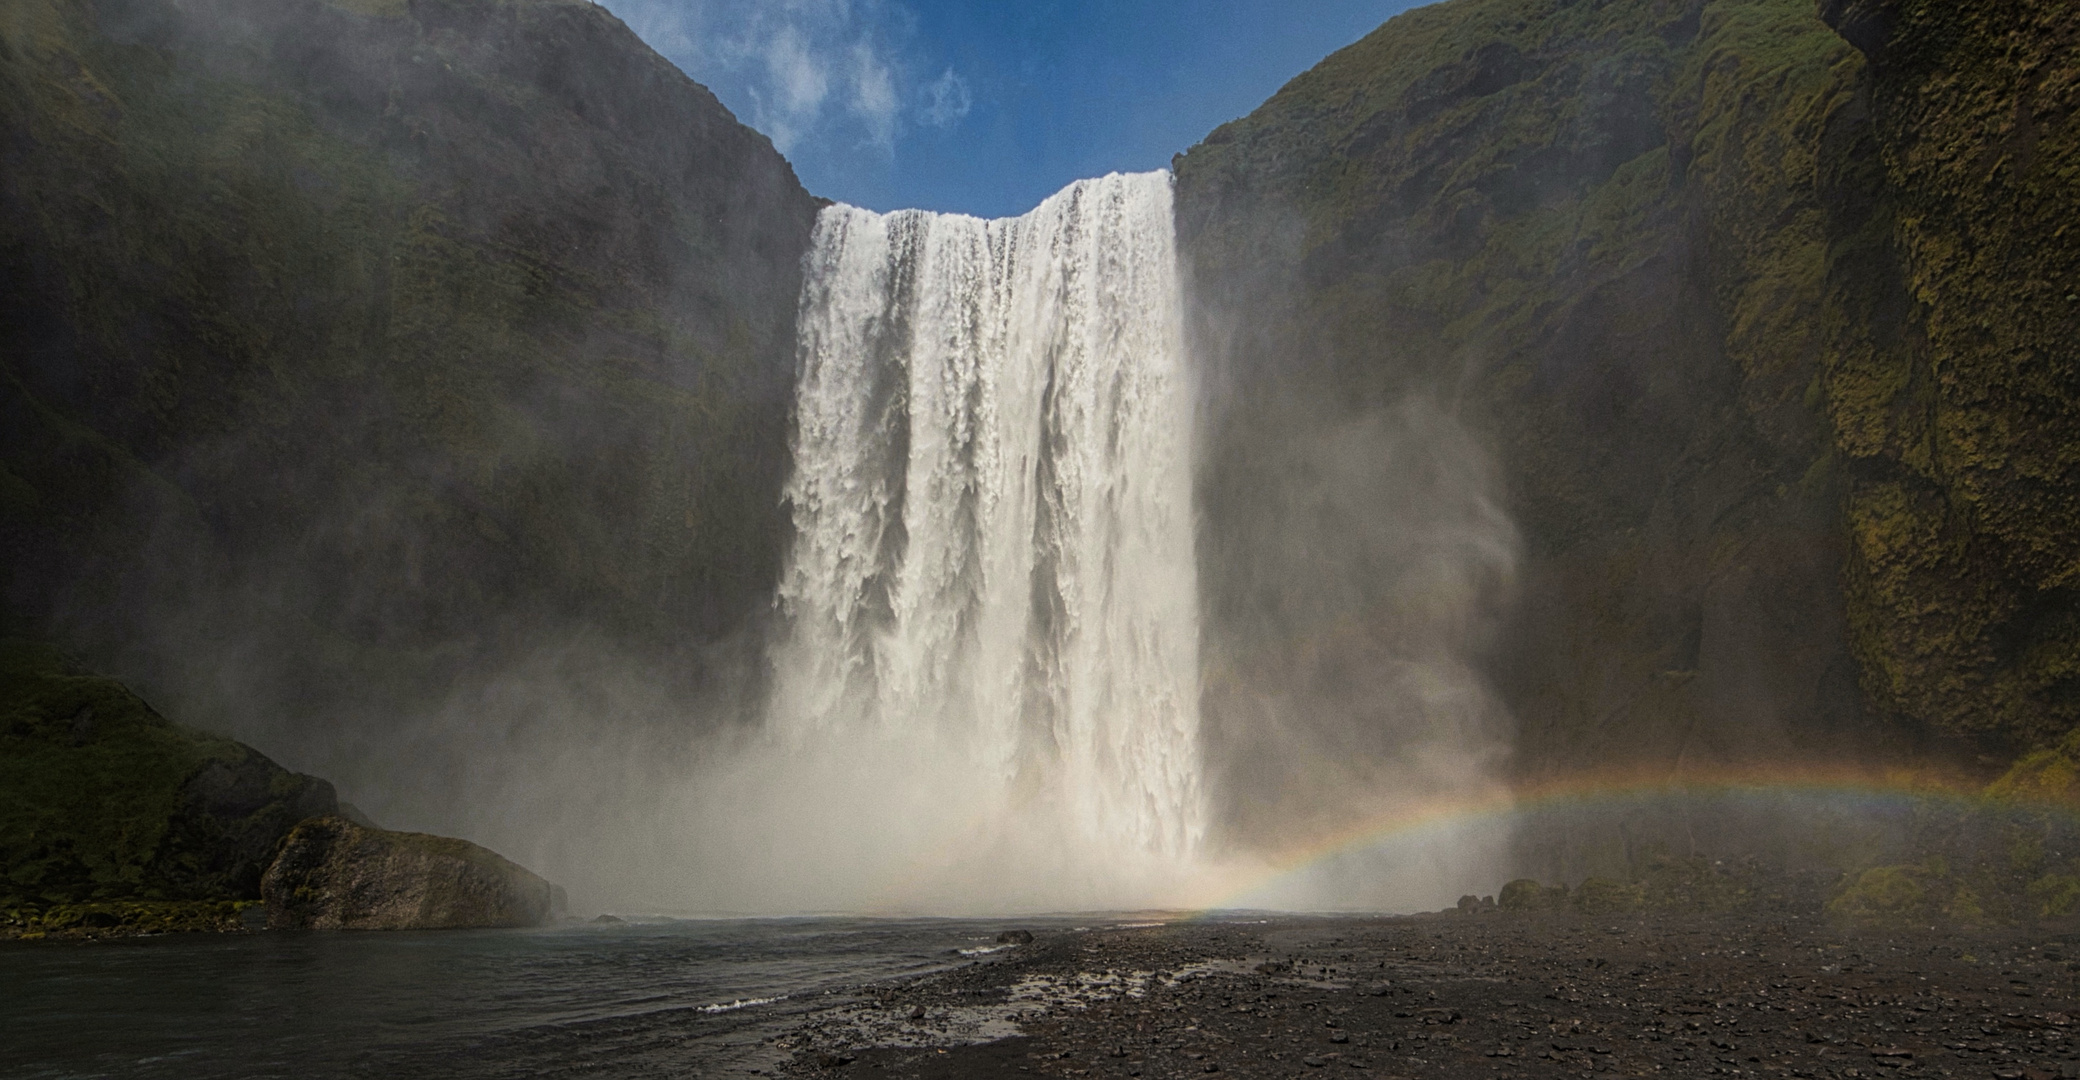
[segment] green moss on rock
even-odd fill
[[[2020,757],[2005,774],[1989,786],[1988,794],[1997,799],[2021,803],[2080,808],[2080,729],[2074,729],[2053,745],[2034,750]]]
[[[1996,5],[1890,1],[1861,8],[1884,13],[1863,28],[1873,60],[1861,86],[1866,104],[1846,127],[1845,143],[1857,156],[1836,182],[1849,198],[1829,284],[1840,307],[1827,357],[1828,410],[1852,477],[1847,498],[1854,554],[1847,567],[1856,650],[1873,700],[1901,719],[2010,746],[2044,745],[2080,725],[2080,629],[2074,618],[2080,562],[2080,306],[2065,300],[2080,269],[2076,245],[2062,241],[2080,217],[2080,128],[2073,116],[2080,79],[2080,10],[2054,0]]]
[[[221,933],[257,929],[260,902],[255,900],[227,901],[126,901],[53,905],[41,908],[0,908],[0,936],[28,940],[51,938],[78,939],[138,936],[171,933]]]
[[[0,639],[0,906],[43,910],[84,903],[258,900],[260,876],[277,842],[297,821],[336,809],[332,787],[323,781],[289,772],[239,743],[179,727],[163,718],[120,683],[87,673],[48,646],[17,639]]]
[[[1829,8],[1856,26],[1838,35],[1809,0],[1448,1],[1398,16],[1176,161],[1181,244],[1195,286],[1197,331],[1214,372],[1201,484],[1208,654],[1224,680],[1209,700],[1208,729],[1250,761],[1251,709],[1295,700],[1287,728],[1331,712],[1308,694],[1398,649],[1389,629],[1330,635],[1317,625],[1368,625],[1368,596],[1288,584],[1363,574],[1319,565],[1320,551],[1351,547],[1347,520],[1316,522],[1292,477],[1311,430],[1417,399],[1439,400],[1496,448],[1504,497],[1526,545],[1515,605],[1491,666],[1518,722],[1516,767],[1534,776],[1625,762],[1677,771],[1720,763],[1975,749],[1996,754],[2055,741],[2080,723],[2080,457],[2080,264],[2076,105],[2080,8],[2053,0],[2001,6],[1914,0]]]
[[[1926,921],[1934,912],[1930,894],[1929,879],[1933,876],[1917,866],[1887,866],[1867,869],[1858,874],[1840,894],[1829,901],[1826,910],[1831,915],[1845,918],[1907,922]]]
[[[1568,891],[1565,885],[1548,886],[1532,879],[1518,879],[1506,883],[1497,895],[1497,906],[1504,911],[1538,911],[1559,908],[1566,903]]]
[[[1569,900],[1575,909],[1589,915],[1621,914],[1642,911],[1647,905],[1647,889],[1640,883],[1593,877],[1585,880],[1573,890]]]

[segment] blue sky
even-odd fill
[[[743,120],[772,137],[813,193],[879,210],[913,207],[997,216],[1021,213],[1078,177],[1160,168],[1219,124],[1249,112],[1289,79],[1413,4],[1413,0],[1206,0],[967,2],[952,0],[603,0],[655,48],[712,90]]]

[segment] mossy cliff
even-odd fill
[[[144,681],[192,721],[293,738],[329,717],[400,717],[467,671],[492,668],[545,643],[600,640],[698,678],[699,650],[739,628],[767,602],[784,539],[780,504],[799,260],[816,207],[775,150],[597,5],[557,0],[21,0],[0,13],[0,546],[8,625],[79,645],[102,667]]]
[[[353,822],[328,782],[287,771],[246,745],[170,723],[120,683],[91,673],[48,646],[0,637],[0,937],[113,937],[144,933],[260,929],[391,929],[537,925],[551,918],[562,903],[561,890],[485,848],[454,838],[388,831]]]
[[[1458,592],[1476,625],[1456,629],[1508,706],[1519,777],[1614,766],[1673,774],[1742,762],[1964,749],[2000,756],[2073,727],[2080,645],[2074,636],[2076,330],[2074,246],[2055,238],[2080,212],[2074,155],[2075,8],[2050,1],[1855,7],[1846,38],[1807,0],[1450,0],[1397,17],[1177,160],[1179,221],[1209,372],[1201,486],[1212,732],[1233,746],[1283,707],[1288,726],[1333,731],[1343,702],[1422,646],[1396,637],[1379,598],[1343,583],[1367,578],[1364,533],[1397,510],[1338,506],[1283,478],[1318,431],[1410,414],[1470,435],[1459,473],[1435,450],[1381,466],[1427,469],[1500,504],[1519,532],[1463,530],[1440,545],[1520,542],[1521,560]]]
[[[1851,137],[1824,180],[1849,211],[1835,216],[1823,386],[1844,478],[1850,555],[1846,577],[1855,648],[1872,703],[1887,714],[2012,746],[2045,745],[2080,725],[2080,242],[2080,8],[2047,0],[1962,4],[1867,2],[1835,5],[1827,14],[1871,53],[1855,111],[1842,122]]]
[[[284,770],[247,746],[171,724],[119,683],[87,673],[46,647],[0,638],[0,908],[42,915],[71,904],[90,906],[58,917],[54,929],[177,915],[168,902],[208,901],[206,915],[236,923],[235,909],[218,910],[221,903],[260,899],[262,875],[282,837],[305,818],[338,812],[331,784]],[[119,906],[143,904],[142,915]]]

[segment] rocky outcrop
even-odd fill
[[[270,926],[301,928],[431,928],[536,925],[561,906],[561,891],[522,868],[468,841],[384,830],[349,820],[330,783],[283,769],[250,747],[171,724],[118,682],[92,674],[45,645],[0,638],[0,936],[85,936],[256,928],[252,901],[265,901]]]
[[[259,899],[261,875],[282,837],[306,817],[335,813],[337,802],[331,783],[286,770],[248,746],[172,724],[120,683],[91,674],[44,645],[0,638],[0,907],[36,909],[96,902],[225,902]]]
[[[1892,38],[1898,19],[1898,4],[1893,0],[1819,0],[1819,16],[1846,40],[1873,59],[1879,58]]]
[[[289,834],[261,883],[269,929],[380,930],[521,927],[540,925],[555,915],[558,892],[550,883],[483,847],[458,839],[361,827],[336,815],[306,821]]]

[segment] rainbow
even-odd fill
[[[1510,818],[1632,801],[1763,796],[1786,796],[1856,802],[1876,810],[1939,802],[1965,809],[1998,807],[2069,814],[2080,813],[2072,801],[2028,795],[1990,795],[1984,779],[1932,769],[1882,769],[1836,765],[1751,765],[1708,770],[1583,772],[1509,788],[1499,786],[1470,795],[1411,803],[1364,819],[1268,857],[1238,886],[1227,886],[1213,902],[1194,908],[1194,918],[1237,909],[1248,896],[1265,894],[1280,884],[1341,857],[1431,831],[1499,824]]]

